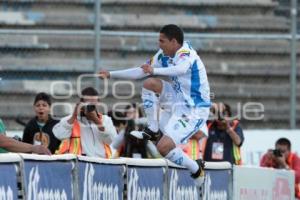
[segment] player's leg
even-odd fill
[[[156,78],[149,78],[144,81],[144,82],[142,90],[142,97],[144,109],[146,115],[148,126],[149,129],[154,132],[158,132],[158,119],[159,101],[159,97],[158,97],[162,90],[162,82],[160,79]]]
[[[142,92],[142,97],[144,108],[146,114],[148,126],[144,129],[144,134],[152,140],[157,141],[162,134],[160,128],[158,117],[160,116],[158,112],[162,109],[168,112],[172,112],[172,107],[176,102],[176,95],[170,83],[160,79],[154,78],[149,78],[144,82],[144,86]],[[136,134],[140,134],[137,131]],[[164,125],[168,122],[166,121]]]
[[[161,154],[164,155],[168,159],[177,164],[184,166],[189,169],[197,185],[201,185],[204,180],[204,168],[203,161],[199,160],[195,161],[190,158],[179,148],[175,145],[184,143],[197,132],[200,130],[205,133],[206,132],[206,121],[209,114],[209,108],[194,109],[190,109],[186,110],[185,107],[181,107],[181,105],[177,105],[174,111],[171,117],[166,124],[163,130],[165,136],[159,142],[157,147]],[[173,146],[169,140],[164,140],[166,136],[173,141]]]
[[[191,173],[191,175],[194,179],[197,186],[201,186],[204,182],[204,162],[201,160],[196,160],[198,161],[193,160],[186,155],[182,150],[181,148],[177,147],[176,146],[174,142],[169,136],[165,135],[159,140],[157,147],[161,155],[167,159],[177,164],[178,165],[186,167]]]

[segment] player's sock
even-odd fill
[[[142,97],[144,109],[146,115],[148,126],[148,127],[151,131],[156,132],[158,131],[158,98],[154,92],[145,88],[142,88]]]
[[[188,157],[180,148],[177,147],[173,149],[164,157],[175,163],[178,165],[184,166],[188,169],[189,169],[191,173],[196,173],[198,171],[199,167],[196,161],[193,160]]]

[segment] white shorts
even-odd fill
[[[183,100],[177,97],[176,93],[172,87],[170,83],[162,80],[163,84],[162,92],[159,98],[160,105],[161,109],[160,114],[159,127],[162,132],[173,140],[175,144],[183,144],[187,142],[190,137],[200,130],[207,135],[207,129],[206,122],[208,118],[209,114],[209,107],[188,107]]]

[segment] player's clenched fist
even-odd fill
[[[144,73],[154,74],[153,73],[153,67],[151,65],[147,64],[144,64],[140,67],[142,68]]]
[[[100,78],[105,79],[106,78],[110,78],[110,72],[106,70],[101,70],[98,74]]]

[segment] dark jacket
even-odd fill
[[[235,164],[235,159],[233,149],[233,142],[231,138],[227,132],[226,134],[226,131],[219,130],[216,125],[216,123],[212,123],[211,127],[209,129],[208,136],[205,149],[204,158],[205,161],[214,162],[227,161],[231,163],[231,164]],[[240,147],[242,146],[244,139],[243,131],[239,123],[237,125],[234,129],[235,131],[239,136],[241,140],[241,144],[238,146]],[[221,147],[222,150],[219,155],[222,155],[220,158],[214,158],[214,155],[218,155],[213,153],[217,151],[217,146]]]
[[[27,124],[24,130],[23,135],[22,141],[31,144],[42,144],[46,147],[48,147],[51,152],[51,153],[55,153],[55,150],[59,148],[60,142],[54,135],[52,131],[53,127],[60,121],[52,119],[50,115],[49,118],[45,125],[41,128],[41,131],[37,122],[37,118],[36,117],[30,120]]]

